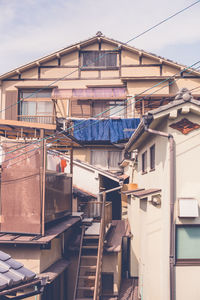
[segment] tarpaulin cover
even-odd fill
[[[74,130],[74,136],[77,140],[82,141],[88,142],[97,141],[108,141],[112,143],[116,143],[125,140],[129,139],[139,124],[140,120],[139,118],[133,118],[129,119],[114,119],[96,120],[92,119],[82,120],[73,120]]]

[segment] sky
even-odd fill
[[[13,69],[68,46],[91,37],[95,35],[97,31],[100,31],[106,36],[125,43],[132,38],[159,22],[194,2],[196,0],[170,0],[166,1],[154,0],[142,0],[140,1],[132,0],[23,0],[0,0],[0,75]],[[189,66],[200,60],[200,1],[196,5],[153,30],[138,38],[128,44],[132,46],[165,57],[181,64]]]

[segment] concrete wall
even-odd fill
[[[118,294],[119,293],[121,278],[121,254],[119,253],[105,253],[103,257],[102,272],[104,272],[113,273],[114,275],[114,288],[113,286],[114,293]]]
[[[169,219],[169,147],[167,138],[151,135],[138,150],[138,164],[134,178],[134,183],[138,183],[138,188],[161,188],[161,206],[155,206],[147,200],[131,197],[128,200],[128,216],[133,236],[131,243],[131,276],[139,276],[139,293],[143,300],[150,300],[169,299]],[[186,135],[168,126],[179,121],[183,118],[186,118],[192,122],[200,124],[199,116],[191,113],[180,115],[174,120],[165,121],[156,128],[163,131],[169,132],[174,136],[176,151],[176,189],[175,220],[176,224],[200,224],[200,217],[194,218],[178,218],[178,198],[183,197],[185,198],[190,197],[197,199],[200,207],[200,189],[199,185],[200,153],[200,146],[199,139],[200,129],[196,129]],[[176,276],[176,300],[185,300],[189,298],[196,300],[200,297],[200,287],[197,281],[200,274],[200,266],[176,266],[175,270]],[[150,166],[149,149],[155,143],[156,163],[155,171],[150,171]],[[147,150],[147,173],[142,175],[142,153]],[[130,173],[129,167],[125,170]]]
[[[79,188],[95,195],[97,195],[99,192],[100,185],[99,180],[99,175],[97,171],[78,162],[74,161],[73,166],[73,185],[77,186]],[[69,158],[68,161],[67,168],[66,166],[65,172],[67,172],[67,174],[70,170]]]

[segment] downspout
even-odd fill
[[[157,135],[168,138],[170,154],[169,158],[170,162],[169,168],[170,178],[170,252],[169,256],[170,280],[170,300],[175,300],[175,267],[174,269],[175,263],[175,229],[174,216],[175,194],[175,146],[174,139],[172,135],[164,132],[155,130],[148,128],[149,124],[148,119],[144,117],[143,119],[144,125],[144,131]]]

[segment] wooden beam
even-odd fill
[[[45,124],[35,123],[21,121],[11,120],[6,120],[0,119],[0,125],[4,125],[17,127],[34,128],[41,129],[52,130],[56,130],[56,125],[49,124]]]

